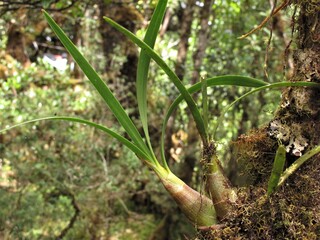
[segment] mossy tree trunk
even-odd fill
[[[205,233],[207,239],[319,239],[320,235],[320,156],[315,156],[303,165],[287,179],[285,183],[269,199],[266,195],[267,182],[271,172],[274,154],[280,140],[285,146],[287,153],[286,167],[290,166],[297,158],[320,143],[320,136],[319,132],[320,126],[320,90],[313,88],[288,88],[283,91],[281,103],[275,116],[268,126],[238,140],[239,155],[249,180],[247,187],[238,190],[238,200],[235,211],[229,214],[218,228]],[[296,9],[294,26],[296,47],[293,51],[294,71],[289,81],[303,81],[320,82],[320,1],[302,1],[290,1],[289,5]]]

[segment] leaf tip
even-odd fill
[[[45,9],[41,9],[41,11],[45,18],[48,19],[49,17],[49,15]]]

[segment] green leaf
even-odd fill
[[[202,102],[202,113],[205,126],[206,131],[208,131],[208,107],[207,90],[207,79],[201,78],[201,84]]]
[[[177,76],[157,53],[145,43],[134,35],[133,33],[126,29],[109,18],[105,17],[104,18],[110,25],[114,27],[128,37],[130,40],[136,44],[151,57],[168,76],[171,81],[172,81],[179,91],[187,103],[193,117],[195,121],[197,128],[202,140],[205,146],[208,142],[207,132],[205,130],[204,122],[201,115],[198,107],[197,107],[195,102],[186,88],[181,81]]]
[[[248,77],[241,76],[235,75],[227,75],[223,76],[218,76],[206,79],[206,83],[207,87],[221,86],[225,86],[229,85],[234,86],[255,87],[259,87],[267,85],[267,83],[263,81],[256,79]],[[169,119],[172,114],[179,104],[180,102],[184,100],[182,96],[180,94],[173,102],[168,109],[163,122],[161,136],[161,147],[160,145],[161,152],[161,156],[163,164],[165,164],[166,163],[164,150],[164,140],[166,127]],[[203,86],[201,82],[199,82],[190,87],[188,90],[190,94],[197,92],[201,90]]]
[[[114,96],[108,87],[105,83],[96,72],[93,68],[83,56],[72,42],[66,35],[63,31],[47,13],[43,11],[45,17],[48,23],[55,33],[59,38],[62,43],[69,52],[85,74],[104,100],[121,125],[125,130],[132,140],[148,157],[148,159],[153,159],[155,162],[151,153],[137,129],[119,102]]]
[[[106,133],[110,136],[116,139],[127,147],[131,150],[140,158],[144,160],[150,160],[148,155],[144,152],[138,147],[136,145],[112,130],[102,125],[86,120],[80,118],[63,116],[53,116],[51,117],[45,117],[23,122],[4,129],[0,130],[0,134],[1,132],[2,134],[6,131],[10,130],[17,127],[31,123],[47,120],[61,120],[65,121],[81,123],[95,128],[105,132]]]
[[[268,184],[267,195],[270,196],[276,189],[278,185],[280,177],[283,171],[284,166],[286,159],[286,151],[285,147],[281,144],[282,145],[279,145],[277,150],[276,153],[270,178]]]
[[[292,175],[299,167],[309,159],[320,152],[320,146],[316,146],[311,150],[306,153],[299,158],[289,167],[284,171],[280,178],[278,183],[278,187],[282,185],[288,177]]]
[[[275,88],[292,87],[320,87],[320,85],[319,83],[307,82],[277,82],[279,83],[274,83],[259,87],[243,95],[234,101],[226,107],[218,119],[216,126],[214,127],[214,131],[213,136],[214,136],[219,125],[223,120],[224,116],[227,111],[231,109],[231,107],[244,98],[256,92],[260,92],[259,91],[271,88]]]
[[[149,135],[148,127],[147,106],[147,84],[149,68],[151,59],[149,55],[146,54],[144,50],[141,50],[138,63],[137,72],[137,78],[136,82],[137,92],[137,98],[140,117],[146,139],[150,149],[153,153]],[[164,16],[167,4],[167,0],[160,0],[157,5],[152,17],[144,39],[144,42],[150,46],[150,48],[153,48],[155,43],[160,26]]]

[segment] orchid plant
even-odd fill
[[[282,82],[271,84],[254,78],[234,75],[218,76],[204,79],[189,88],[186,87],[173,71],[157,53],[153,50],[159,29],[163,19],[167,5],[167,0],[159,0],[143,40],[139,39],[132,33],[109,18],[104,18],[108,23],[126,36],[141,48],[137,70],[136,85],[138,106],[144,137],[140,133],[135,125],[119,102],[106,84],[76,47],[46,11],[43,10],[44,17],[55,33],[103,99],[127,134],[128,138],[123,137],[118,133],[102,125],[81,118],[65,116],[56,116],[40,118],[14,125],[0,131],[2,133],[8,130],[28,123],[45,120],[57,120],[70,121],[88,125],[100,130],[117,140],[134,152],[139,159],[157,175],[167,191],[176,202],[189,220],[197,227],[209,227],[216,224],[230,212],[233,205],[237,200],[237,193],[225,176],[216,152],[215,142],[208,134],[207,88],[217,86],[225,86],[229,85],[249,87],[253,89],[237,99],[224,109],[214,129],[221,123],[226,112],[237,102],[251,94],[266,89],[277,89],[290,86],[302,86],[313,87],[319,85],[309,82]],[[186,102],[194,120],[202,142],[202,158],[201,162],[206,181],[205,187],[207,196],[191,188],[175,175],[170,169],[165,157],[164,146],[164,139],[168,120],[181,101]],[[160,147],[162,155],[157,157],[153,149],[157,146],[152,146],[150,139],[148,127],[148,116],[147,91],[149,66],[151,59],[167,74],[170,80],[181,94],[174,100],[168,109],[163,121]],[[272,173],[268,188],[268,194],[272,193],[278,185],[282,183],[288,175],[287,173],[281,177],[283,169],[283,148],[278,151],[276,159],[282,159],[281,165],[277,164]],[[196,92],[202,92],[203,99],[202,110],[197,105],[191,94]],[[311,153],[320,152],[319,147]]]

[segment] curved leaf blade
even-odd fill
[[[228,105],[222,113],[218,119],[217,122],[216,126],[214,127],[214,131],[213,135],[215,135],[216,132],[219,125],[222,121],[226,112],[230,110],[232,106],[233,106],[238,102],[244,98],[254,93],[267,89],[277,88],[290,87],[320,87],[320,85],[319,83],[309,82],[288,82],[284,81],[282,82],[274,83],[259,87],[244,94]]]
[[[206,79],[206,83],[207,87],[221,86],[225,86],[229,85],[232,86],[255,87],[259,87],[264,86],[269,84],[259,79],[258,79],[247,77],[236,75],[225,75],[223,76],[218,76]],[[164,144],[165,130],[169,119],[172,114],[179,104],[180,102],[184,100],[182,96],[180,94],[173,102],[168,109],[163,122],[161,136],[160,144],[161,154],[161,158],[164,165],[167,164],[165,158],[164,148]],[[189,88],[188,89],[189,93],[192,94],[201,90],[203,85],[200,81]]]
[[[202,140],[205,146],[208,142],[208,136],[205,127],[203,119],[201,115],[198,107],[197,107],[195,102],[190,94],[179,78],[177,76],[172,70],[156,52],[145,43],[134,35],[134,34],[120,25],[115,22],[110,18],[104,17],[104,18],[109,24],[128,37],[130,40],[136,44],[152,58],[158,65],[168,76],[172,82],[177,88],[187,103],[193,117]]]
[[[132,151],[140,158],[146,160],[150,160],[148,155],[144,152],[138,147],[136,145],[112,130],[100,124],[95,123],[84,119],[74,117],[60,116],[53,116],[51,117],[45,117],[31,120],[16,124],[7,128],[3,129],[0,130],[0,134],[3,134],[4,132],[12,129],[18,127],[31,123],[48,120],[60,120],[80,123],[93,127],[106,133],[110,136],[114,138],[130,149]]]
[[[147,146],[144,142],[143,139],[135,126],[119,102],[114,96],[108,87],[89,63],[63,31],[49,15],[48,13],[43,10],[44,15],[48,23],[60,40],[64,46],[72,56],[77,63],[90,81],[111,110],[121,125],[129,135],[133,142],[149,156],[152,156]]]
[[[284,146],[283,145],[279,145],[277,150],[276,153],[270,178],[268,182],[267,195],[270,196],[276,189],[278,185],[281,174],[282,174],[286,159],[286,150]]]
[[[138,107],[140,115],[140,118],[144,132],[147,143],[151,152],[153,153],[149,133],[148,127],[147,104],[147,83],[150,63],[151,57],[147,54],[146,54],[145,50],[141,50],[138,62],[137,73],[136,85],[137,91],[137,97]],[[157,5],[152,17],[148,28],[144,38],[144,42],[150,46],[150,48],[154,48],[154,47],[158,32],[164,16],[167,4],[167,0],[160,0]]]
[[[308,160],[312,158],[315,155],[320,153],[320,146],[317,146],[315,147],[306,153],[296,160],[295,161],[294,163],[283,172],[279,180],[277,187],[281,186],[286,180],[289,176],[291,176],[294,172],[298,170],[298,168]]]
[[[202,114],[205,126],[206,131],[208,132],[208,106],[207,89],[207,79],[205,79],[201,78],[201,84],[202,102]]]

